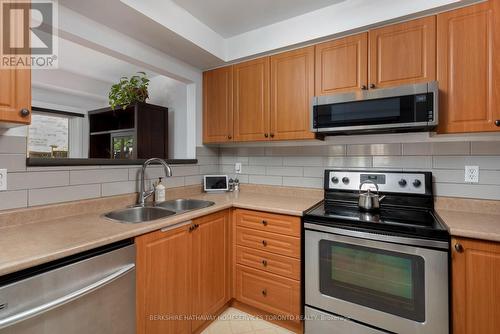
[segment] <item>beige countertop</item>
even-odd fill
[[[110,221],[102,217],[104,205],[94,212],[88,212],[77,215],[67,215],[47,220],[47,215],[50,214],[51,206],[43,208],[41,213],[32,212],[31,216],[41,216],[45,219],[10,225],[1,223],[0,234],[0,275],[10,273],[78,253],[87,250],[178,224],[202,216],[225,209],[233,207],[257,210],[289,215],[301,216],[303,212],[321,200],[323,196],[316,192],[310,193],[305,196],[292,196],[288,193],[270,193],[266,191],[246,192],[242,191],[238,193],[210,194],[200,194],[188,197],[214,201],[215,205],[207,208],[177,215],[159,220],[137,224],[124,224]],[[16,214],[26,220],[30,215],[26,213],[30,209],[9,214]],[[70,204],[74,207],[70,210],[63,205],[54,206],[61,211],[75,211],[76,204]],[[16,219],[5,216],[0,218],[0,223]],[[92,200],[91,204],[99,203],[98,200]],[[77,210],[81,212],[86,210]]]
[[[435,202],[436,211],[445,224],[446,224],[451,235],[457,237],[463,237],[479,239],[490,241],[500,241],[500,201],[451,198],[442,197]]]

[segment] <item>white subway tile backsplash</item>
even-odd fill
[[[437,182],[439,183],[435,183],[435,195],[440,196],[459,197],[472,198],[483,199],[500,200],[500,185],[491,185],[469,184],[445,183],[441,183]]]
[[[282,177],[280,176],[272,176],[254,175],[250,175],[249,178],[249,183],[257,184],[282,186]]]
[[[186,176],[185,179],[185,186],[197,185],[201,185],[203,182],[203,176],[201,175],[193,175],[191,176]]]
[[[283,165],[286,166],[298,166],[309,167],[320,166],[324,165],[324,159],[325,158],[321,157],[297,156],[299,157],[284,157],[283,161]]]
[[[324,175],[324,170],[331,167],[305,167],[304,170],[304,177],[323,177]]]
[[[102,192],[102,196],[111,196],[130,193],[137,192],[139,187],[137,181],[125,181],[123,182],[102,183],[102,187],[101,192]]]
[[[401,155],[402,149],[400,144],[390,143],[392,144],[369,144],[351,145],[347,145],[347,156],[369,156],[380,155],[384,156],[397,155]]]
[[[471,154],[474,155],[500,155],[500,142],[472,142],[471,145]]]
[[[199,166],[201,175],[214,174],[218,174],[220,170],[218,165],[205,165],[203,166]]]
[[[13,209],[18,208],[22,208],[27,207],[28,203],[28,190],[16,190],[14,191],[0,191],[0,210]]]
[[[226,156],[238,156],[242,157],[257,156],[264,156],[265,154],[266,149],[262,147],[225,147],[220,149],[220,151],[221,155]]]
[[[428,156],[403,156],[399,157],[391,156],[373,156],[373,168],[401,168],[419,170],[426,169],[430,169],[432,166],[432,157]]]
[[[249,157],[249,165],[274,166],[283,166],[283,158],[281,157],[273,157],[265,156],[263,157]]]
[[[361,157],[330,157],[326,158],[325,164],[330,168],[368,168],[372,167],[373,163],[373,158],[371,157],[359,156]]]
[[[277,176],[302,176],[303,174],[303,168],[301,167],[268,167],[264,170],[266,175]]]
[[[195,165],[176,165],[171,167],[173,176],[189,176],[198,175],[200,174],[200,170],[199,166]]]
[[[89,185],[80,185],[61,187],[34,189],[29,189],[29,206],[43,205],[47,204],[63,202],[86,199],[101,197],[101,184],[91,184]]]
[[[8,173],[8,190],[17,190],[28,189],[41,188],[63,186],[69,185],[69,171],[49,171],[45,172],[28,172]]]
[[[73,185],[85,184],[100,183],[110,182],[127,181],[129,178],[129,169],[119,168],[117,169],[106,169],[84,170],[74,170],[70,171],[70,184]]]
[[[301,187],[310,188],[323,188],[323,178],[303,177],[283,177],[283,186]]]
[[[25,155],[26,150],[27,148],[27,144],[26,137],[12,136],[0,136],[0,154],[21,154]]]
[[[14,172],[25,171],[26,169],[26,155],[22,154],[0,154],[0,169],[7,169],[9,173],[10,172]]]
[[[220,160],[220,164],[231,164],[240,163],[243,165],[248,165],[249,163],[249,159],[248,157],[236,156],[221,156],[219,162]]]
[[[500,170],[500,156],[434,156],[433,159],[433,168],[438,169],[464,169],[466,165],[478,166],[482,169],[491,170]]]

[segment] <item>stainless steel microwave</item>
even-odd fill
[[[427,83],[401,86],[392,88],[364,90],[358,92],[344,93],[326,96],[313,97],[311,114],[312,120],[311,124],[313,132],[332,135],[349,134],[361,132],[396,132],[429,131],[438,126],[438,85],[437,81]]]

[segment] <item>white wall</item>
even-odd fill
[[[151,79],[149,89],[150,98],[147,102],[169,108],[169,129],[168,140],[169,158],[181,159],[188,158],[188,154],[187,121],[187,108],[188,104],[187,97],[187,85],[179,81],[163,76],[158,76]]]

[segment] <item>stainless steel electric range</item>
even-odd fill
[[[305,253],[305,334],[376,334],[387,333],[410,334],[449,334],[449,235],[433,208],[432,174],[428,172],[359,171],[325,170],[325,200],[306,212],[304,217]],[[376,195],[376,186],[384,197],[380,201],[380,209],[375,211],[364,211],[357,206],[361,186],[364,193],[369,189],[372,195]]]

